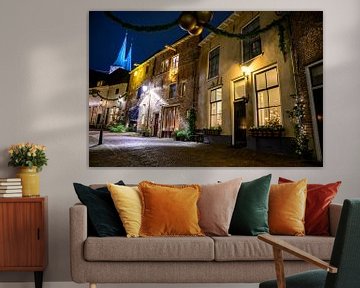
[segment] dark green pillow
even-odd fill
[[[93,189],[87,186],[77,183],[73,183],[76,193],[79,199],[87,208],[89,228],[89,235],[94,234],[94,236],[104,237],[109,236],[126,236],[126,233],[121,221],[118,213],[115,207],[110,193],[106,187],[102,187],[97,189]],[[114,183],[117,185],[124,185],[123,181],[118,181],[120,182]]]
[[[262,233],[269,233],[268,220],[268,205],[269,193],[271,178],[271,174],[267,175],[249,182],[242,182],[237,198],[229,229],[229,233],[233,235],[251,235],[255,236]]]

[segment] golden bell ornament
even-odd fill
[[[189,30],[188,33],[193,36],[196,36],[201,34],[203,30],[203,27],[199,25],[196,25],[193,29]]]
[[[205,24],[211,21],[213,17],[213,12],[211,11],[196,11],[195,14],[196,18],[198,23],[203,24]]]
[[[196,19],[194,15],[190,12],[183,12],[180,17],[179,20],[179,27],[184,30],[187,31],[194,29],[196,25]]]

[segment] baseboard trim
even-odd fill
[[[245,284],[233,283],[229,284],[211,283],[204,283],[200,284],[98,284],[96,288],[159,288],[258,288],[258,284],[254,283],[250,284]],[[77,284],[73,282],[44,282],[43,288],[87,288],[90,286],[87,284]],[[0,282],[0,288],[34,288],[34,283],[30,282],[20,282],[22,283],[14,282]]]

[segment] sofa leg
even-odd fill
[[[94,283],[89,283],[89,288],[96,288],[96,284]]]

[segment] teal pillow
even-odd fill
[[[262,233],[269,233],[268,220],[268,205],[269,193],[271,178],[271,174],[267,175],[249,182],[243,182],[240,187],[230,225],[229,233],[233,235],[251,235],[255,236]]]

